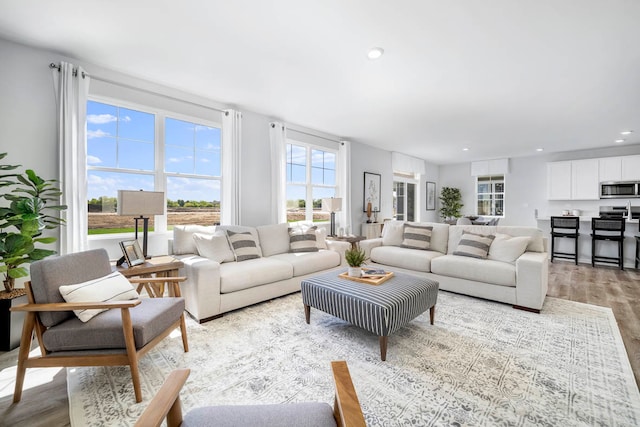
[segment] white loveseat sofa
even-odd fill
[[[174,238],[170,241],[169,252],[184,263],[184,268],[179,272],[188,279],[181,284],[181,291],[184,298],[187,312],[199,322],[210,320],[230,311],[287,294],[300,291],[300,281],[320,272],[344,266],[344,251],[350,247],[350,243],[337,241],[327,241],[324,229],[317,229],[315,233],[318,251],[310,252],[291,252],[292,240],[288,230],[289,224],[284,223],[254,227],[234,226],[211,226],[207,227],[194,225],[174,226]],[[227,232],[236,233],[250,233],[256,243],[258,258],[236,261],[234,256],[242,252],[242,247],[237,252],[229,244],[226,236]]]
[[[548,286],[548,257],[542,231],[534,227],[504,226],[475,226],[471,225],[455,226],[438,223],[419,223],[414,225],[422,227],[432,227],[428,250],[401,247],[405,238],[403,222],[391,221],[385,225],[382,238],[362,241],[360,245],[370,259],[369,265],[396,271],[402,271],[437,280],[440,285],[439,289],[511,304],[518,308],[539,312],[544,302]],[[483,259],[467,256],[455,255],[464,233],[472,233],[476,235],[494,236],[488,252],[487,258]]]

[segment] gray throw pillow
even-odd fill
[[[495,238],[495,235],[482,235],[468,232],[464,232],[453,255],[465,256],[482,259],[486,259],[492,242]]]
[[[250,232],[234,232],[227,230],[227,235],[235,256],[237,262],[260,258],[260,253],[255,239]]]
[[[431,226],[421,226],[405,223],[403,233],[403,240],[400,246],[404,248],[427,250],[430,248],[430,244],[433,227]]]

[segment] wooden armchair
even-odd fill
[[[31,281],[26,284],[28,303],[11,309],[26,312],[18,358],[16,381],[13,402],[20,402],[26,369],[34,367],[109,366],[126,365],[130,367],[136,402],[142,401],[138,364],[138,360],[176,328],[180,327],[184,352],[189,351],[184,314],[184,299],[180,297],[179,281],[183,278],[170,277],[159,279],[144,279],[148,281],[163,280],[173,287],[173,298],[148,298],[123,301],[66,303],[59,291],[60,286],[81,283],[103,277],[113,272],[106,250],[98,249],[37,261],[31,265]],[[80,321],[71,310],[107,309],[86,322]],[[29,357],[34,331],[39,344],[41,356]]]
[[[280,426],[323,426],[356,427],[367,426],[345,361],[331,361],[335,384],[335,397],[333,409],[325,403],[300,403],[265,405],[212,406],[194,409],[183,418],[179,394],[190,373],[190,369],[181,369],[173,371],[143,413],[135,425],[137,427],[148,427],[161,426],[166,417],[167,427],[194,427],[217,426],[222,427],[258,425],[263,426],[275,425]]]

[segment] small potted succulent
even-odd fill
[[[348,274],[351,277],[360,277],[362,271],[361,267],[366,259],[366,255],[364,250],[357,248],[352,248],[345,251],[345,259],[348,265],[349,265]]]

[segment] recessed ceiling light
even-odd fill
[[[367,57],[372,60],[379,59],[384,53],[384,49],[383,49],[379,47],[372,47],[368,52]]]
[[[634,132],[632,131],[634,130],[626,130],[621,132],[619,132],[623,135],[628,135]]]
[[[466,147],[461,150],[465,151],[469,151],[469,148],[466,148]]]
[[[615,143],[621,143],[625,142],[625,139],[619,139],[615,140]]]
[[[544,148],[537,148],[536,150],[537,152],[541,152],[544,151]]]

